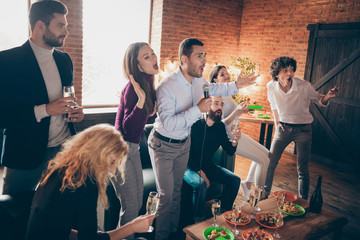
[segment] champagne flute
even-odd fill
[[[152,215],[156,214],[156,213],[158,209],[160,198],[160,194],[156,192],[152,191],[149,194],[147,201],[146,208],[147,214]],[[148,232],[151,232],[155,229],[151,226],[149,226],[149,228]]]
[[[233,205],[232,210],[232,220],[234,223],[234,229],[231,231],[235,234],[233,235],[238,235],[239,233],[239,232],[236,228],[238,222],[241,218],[241,208],[235,205]]]
[[[74,86],[63,86],[63,95],[64,99],[66,97],[75,97],[75,91]],[[72,119],[68,116],[68,112],[66,115],[65,113],[65,120],[70,120]]]
[[[276,195],[277,202],[278,210],[281,211],[281,206],[284,204],[285,200],[286,195],[285,197],[285,192],[278,192],[277,197]]]
[[[276,227],[275,231],[273,235],[276,238],[281,238],[281,235],[277,232],[279,227],[283,224],[283,216],[282,212],[278,211],[277,210],[274,214],[274,222]]]
[[[234,121],[233,125],[231,126],[231,130],[233,134],[234,134],[239,131],[240,131],[240,124],[238,119],[237,117]],[[234,136],[232,136],[231,142],[237,144],[237,142],[234,138]]]
[[[264,193],[264,188],[262,187],[255,187],[255,195],[257,198],[257,202],[254,208],[254,210],[258,212],[262,211],[262,210],[258,205],[258,203],[261,199],[263,191]]]
[[[214,199],[212,205],[212,213],[214,217],[214,223],[211,224],[211,226],[216,227],[220,226],[216,223],[216,215],[217,217],[220,213],[221,201],[222,200]]]
[[[253,214],[254,207],[256,206],[258,200],[256,194],[255,196],[255,192],[251,191],[249,198],[249,202],[251,207],[251,216],[250,214],[251,219],[255,219],[255,216]]]

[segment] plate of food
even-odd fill
[[[274,240],[273,236],[269,233],[265,231],[261,230],[258,228],[252,228],[244,230],[242,234],[242,238],[245,240]]]
[[[301,206],[293,203],[294,202],[285,202],[281,207],[282,212],[286,213],[287,215],[296,216],[300,216],[304,214],[305,213],[305,209]]]
[[[255,218],[256,222],[262,226],[266,227],[267,228],[276,229],[274,213],[272,212],[264,212],[266,213],[261,213],[256,215]],[[284,222],[282,222],[282,224],[278,227],[282,227],[284,224]]]
[[[227,240],[234,240],[235,238],[232,232],[224,228],[220,227],[210,227],[205,230],[203,234],[206,240]]]
[[[251,220],[250,216],[243,212],[242,211],[240,220],[236,224],[237,226],[241,226],[249,224],[251,221]],[[234,223],[232,220],[232,211],[228,211],[224,213],[223,216],[226,221],[231,224],[235,224]]]
[[[274,194],[275,198],[277,196],[279,192],[284,192],[285,194],[285,202],[293,202],[298,199],[297,195],[296,195],[293,193],[285,191],[278,191],[274,192]]]

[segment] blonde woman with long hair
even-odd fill
[[[28,226],[26,239],[69,239],[70,233],[77,235],[77,240],[86,239],[122,239],[136,232],[146,232],[152,223],[154,216],[140,216],[122,227],[118,229],[104,233],[97,231],[97,215],[96,211],[98,198],[105,209],[108,208],[108,199],[106,193],[106,189],[109,182],[109,176],[113,176],[117,170],[122,178],[124,174],[123,170],[126,159],[128,148],[120,133],[113,127],[107,124],[99,124],[86,129],[63,144],[63,148],[49,164],[47,169],[44,173],[42,179],[33,199],[31,211]]]

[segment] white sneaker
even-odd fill
[[[248,200],[249,202],[249,198],[251,190],[251,189],[248,188],[246,182],[247,181],[242,181],[241,184],[243,190],[244,196],[247,202]]]

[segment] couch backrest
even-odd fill
[[[139,146],[140,150],[140,155],[143,169],[148,168],[152,168],[151,162],[148,149],[148,138],[153,126],[152,124],[146,124],[144,128],[144,130],[142,134]]]

